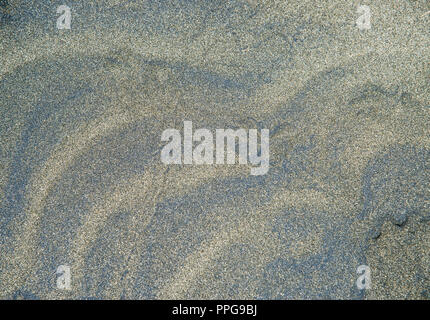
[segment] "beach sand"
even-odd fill
[[[360,1],[371,9],[371,29],[362,30],[356,26],[358,2],[338,0],[320,4],[313,1],[149,1],[40,1],[31,5],[23,1],[0,0],[0,299],[430,299],[430,14],[429,1]],[[161,133],[170,127],[180,130],[187,119],[196,128],[270,129],[270,169],[266,175],[252,176],[248,165],[165,165],[160,161]],[[71,29],[57,30],[57,9],[62,3],[71,6]],[[59,265],[71,266],[71,290],[58,290],[56,270]],[[371,268],[371,289],[359,290],[356,284],[360,264]]]

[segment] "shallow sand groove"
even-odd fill
[[[371,1],[372,29],[361,32],[355,25],[357,4],[339,0],[321,6],[309,1],[120,1],[72,2],[72,30],[56,30],[56,8],[48,0],[29,7],[21,1],[0,1],[0,298],[140,298],[265,298],[272,299],[313,298],[369,299],[388,298],[429,299],[430,216],[430,68],[429,4],[425,1]],[[183,120],[193,121],[194,128],[268,128],[270,132],[270,171],[264,176],[250,176],[248,166],[166,166],[160,162],[161,134],[166,128],[182,129]],[[57,291],[55,269],[61,264],[72,266],[72,291]],[[364,263],[372,269],[372,289],[366,292],[356,289],[356,268]]]

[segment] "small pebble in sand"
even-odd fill
[[[400,212],[395,214],[394,215],[393,219],[394,219],[393,223],[398,226],[400,226],[400,227],[405,225],[407,221],[407,215],[406,210],[404,210]]]
[[[370,234],[371,238],[375,240],[379,238],[381,234],[381,230],[378,228],[376,228],[372,230]]]

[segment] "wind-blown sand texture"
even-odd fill
[[[222,299],[430,299],[430,14],[429,1],[360,1],[371,8],[371,30],[357,29],[357,1],[218,1],[214,0],[164,1],[26,1],[1,0],[0,11],[0,298],[49,299],[189,299],[193,298]],[[168,128],[181,128],[184,120],[191,120],[196,128],[270,128],[270,171],[264,176],[250,176],[248,165],[167,166],[160,162],[161,132]],[[70,265],[72,274],[72,291],[56,289],[56,270],[59,265]],[[56,8],[63,3],[72,8],[71,30],[56,30]],[[364,264],[371,268],[372,289],[357,290],[357,267]]]

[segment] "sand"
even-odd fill
[[[132,1],[110,0],[70,2],[72,18],[70,30],[57,30],[57,4],[44,0],[31,5],[22,1],[0,0],[0,298],[55,299],[430,299],[430,66],[430,4],[426,1],[361,1],[371,9],[371,30],[358,29],[357,2],[339,0],[320,3],[313,1]],[[196,128],[270,129],[270,169],[266,175],[252,177],[248,165],[165,165],[160,161],[161,133],[168,128],[182,129],[183,121],[192,121]],[[71,268],[71,290],[58,290],[56,270],[60,264]],[[371,289],[359,290],[356,285],[359,265],[368,265],[371,271]]]

